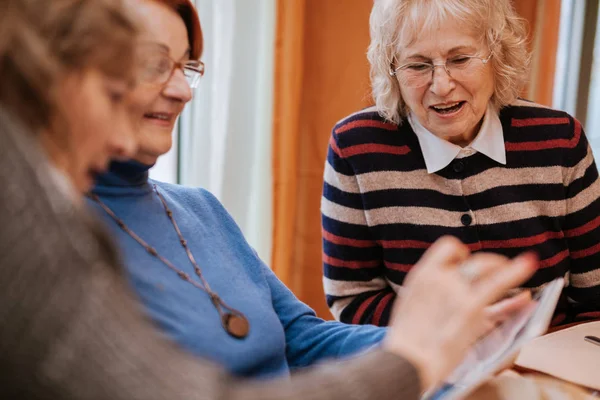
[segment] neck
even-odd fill
[[[108,172],[98,177],[96,185],[93,192],[99,195],[107,194],[112,195],[118,195],[135,194],[139,195],[148,193],[151,189],[149,182],[149,174],[148,172],[152,165],[148,165],[140,163],[134,160],[124,162],[120,161],[112,162]]]
[[[486,114],[484,114],[480,121],[470,130],[459,136],[448,138],[446,140],[456,145],[461,147],[465,147],[471,144],[475,139],[479,133],[483,124],[484,119]]]

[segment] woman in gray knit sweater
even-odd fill
[[[87,190],[94,174],[105,168],[110,157],[129,157],[136,147],[134,125],[142,107],[131,84],[140,74],[135,55],[140,51],[152,51],[135,45],[136,28],[118,0],[0,0],[0,212],[2,224],[0,228],[0,399],[416,399],[422,389],[439,383],[460,360],[466,350],[489,325],[485,307],[531,274],[537,262],[528,256],[511,261],[487,254],[469,258],[468,250],[456,240],[446,239],[433,246],[407,280],[404,302],[394,313],[394,321],[382,346],[342,364],[328,364],[294,375],[292,379],[257,383],[233,379],[216,365],[190,357],[160,336],[142,315],[123,278],[116,252],[103,230],[80,209],[78,190]],[[468,262],[478,276],[475,280],[466,279],[457,266]]]

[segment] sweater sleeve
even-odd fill
[[[169,399],[202,400],[347,399],[360,400],[417,399],[420,391],[417,370],[401,358],[377,349],[348,362],[324,365],[288,379],[254,382],[235,379],[218,366],[189,356],[158,333],[144,316],[121,274],[110,239],[92,223],[84,223],[81,215],[66,197],[58,192],[49,179],[48,167],[40,157],[24,157],[36,153],[30,145],[19,147],[3,129],[0,117],[0,185],[3,191],[0,201],[2,224],[0,228],[0,360],[0,398],[28,400],[49,399],[82,400],[150,400]]]
[[[344,148],[339,142],[339,138],[334,129],[330,140],[325,166],[323,192],[321,204],[323,248],[323,281],[328,305],[336,319],[345,323],[362,324],[387,325],[396,294],[385,279],[382,249],[374,239],[368,225],[360,190],[355,173],[344,153]]]
[[[286,344],[286,357],[291,368],[305,367],[328,358],[340,358],[349,356],[376,345],[383,339],[386,329],[372,326],[363,326],[349,325],[334,321],[325,321],[315,315],[314,311],[296,297],[275,275],[270,269],[263,264],[264,274],[270,288],[274,308],[280,320],[285,332]]]
[[[568,244],[570,256],[570,269],[569,284],[565,291],[571,303],[570,317],[579,320],[600,318],[600,182],[597,169],[592,152],[581,125],[577,120],[572,118],[573,136],[566,151],[564,178],[567,205],[564,232]]]

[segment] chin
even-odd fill
[[[164,155],[169,152],[172,146],[172,142],[170,139],[168,143],[160,144],[155,144],[151,146],[140,146],[137,154],[135,160],[143,164],[150,165],[155,164],[158,158]]]
[[[139,141],[138,154],[144,154],[151,155],[155,157],[158,157],[167,153],[171,149],[173,144],[173,140],[171,131],[165,132],[158,132],[155,131],[151,132],[147,132],[140,137]]]

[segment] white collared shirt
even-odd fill
[[[473,141],[467,146],[463,148],[439,137],[427,130],[411,112],[408,117],[409,123],[416,134],[423,154],[427,170],[430,174],[438,171],[444,168],[448,165],[456,158],[461,158],[469,156],[476,152],[480,152],[495,161],[506,166],[506,154],[502,126],[497,112],[490,104],[486,111],[482,125],[479,132]]]

